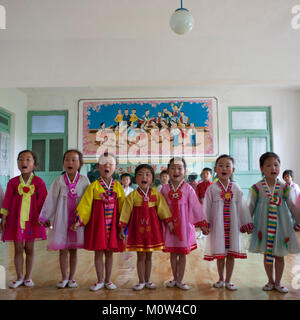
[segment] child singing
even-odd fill
[[[30,150],[23,150],[18,155],[17,162],[21,175],[13,178],[9,180],[2,205],[1,212],[2,216],[1,227],[3,231],[2,237],[2,241],[14,241],[15,253],[14,262],[17,276],[16,280],[7,284],[11,288],[16,288],[23,284],[27,287],[33,287],[34,283],[31,278],[34,259],[34,240],[47,240],[46,229],[38,223],[39,215],[47,194],[46,186],[43,180],[35,175],[34,170],[38,167],[37,156]],[[23,251],[25,252],[26,260],[26,271],[25,278],[23,278],[23,263],[24,265]]]
[[[108,153],[103,153],[99,159],[99,166],[100,178],[89,185],[84,194],[77,208],[78,216],[78,220],[73,226],[74,231],[81,225],[85,225],[84,236],[84,249],[95,251],[95,267],[98,281],[90,287],[90,291],[96,291],[104,287],[112,291],[117,288],[115,284],[110,281],[113,263],[113,252],[122,252],[124,249],[124,241],[120,240],[118,236],[119,232],[118,226],[119,220],[119,216],[125,197],[124,191],[120,183],[112,178],[112,176],[116,169],[117,163],[115,155]],[[105,256],[105,279],[104,276],[104,271],[103,256]]]
[[[59,250],[59,258],[62,280],[57,285],[58,288],[64,288],[67,286],[70,288],[75,288],[79,286],[74,279],[77,265],[77,248],[83,248],[84,242],[84,228],[79,228],[76,232],[70,229],[75,220],[76,208],[82,196],[89,184],[88,178],[80,174],[80,169],[83,164],[83,156],[81,152],[72,149],[65,152],[63,159],[63,164],[65,171],[61,176],[55,179],[51,186],[40,215],[39,222],[46,227],[50,227],[52,223],[52,229],[50,229],[47,250]],[[68,275],[68,257],[70,265],[70,271]]]
[[[138,188],[127,196],[123,207],[120,219],[120,228],[121,226],[120,238],[124,240],[124,230],[128,224],[128,235],[126,251],[137,251],[137,270],[139,281],[133,288],[133,290],[141,290],[145,288],[153,289],[157,287],[150,280],[152,265],[152,251],[163,250],[164,246],[163,231],[161,221],[168,223],[171,233],[173,229],[173,223],[170,221],[171,213],[163,196],[154,187],[152,190],[151,185],[155,177],[153,168],[147,164],[140,164],[135,171],[135,178]]]
[[[167,282],[166,286],[170,288],[176,286],[181,289],[187,290],[191,287],[183,282],[184,272],[185,274],[186,256],[191,251],[197,248],[197,241],[194,226],[199,226],[204,234],[208,234],[208,227],[205,215],[193,188],[187,183],[183,181],[186,173],[186,161],[182,158],[172,158],[168,164],[169,184],[163,185],[161,192],[166,200],[170,208],[174,225],[174,232],[166,228],[165,231],[165,247],[164,252],[170,252],[170,259],[173,276],[173,280]]]

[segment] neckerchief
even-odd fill
[[[146,229],[146,232],[150,232],[151,228],[151,227],[149,224],[150,215],[149,208],[149,202],[156,202],[156,197],[155,195],[151,195],[151,188],[148,187],[146,193],[139,187],[136,189],[143,199],[142,206],[144,210],[144,215],[140,220],[140,226],[139,230],[142,234]]]
[[[267,264],[273,264],[274,260],[273,251],[273,247],[276,233],[277,225],[277,206],[281,206],[280,205],[282,201],[281,197],[278,196],[278,192],[280,188],[280,182],[277,178],[277,180],[272,193],[271,192],[266,180],[264,178],[262,181],[262,185],[264,190],[270,201],[269,203],[268,212],[267,235],[266,261]]]
[[[25,221],[29,221],[29,217],[31,204],[31,197],[34,193],[35,189],[35,185],[31,185],[31,183],[34,177],[34,176],[33,172],[30,177],[26,183],[24,181],[22,175],[20,175],[20,183],[18,186],[18,194],[22,196],[22,200],[20,216],[20,226],[23,231],[25,228]]]
[[[224,227],[225,247],[227,250],[230,246],[230,211],[231,201],[233,197],[233,194],[231,190],[232,186],[232,182],[229,182],[226,191],[224,185],[218,179],[218,184],[221,189],[221,193],[220,195],[224,202],[223,209]]]
[[[183,240],[182,236],[181,227],[181,216],[179,208],[179,201],[182,197],[182,193],[181,189],[184,184],[184,180],[182,180],[176,189],[172,183],[173,182],[169,182],[170,186],[170,192],[169,190],[168,196],[171,201],[171,210],[173,218],[174,230],[174,234],[178,236],[179,240],[181,241]]]
[[[77,233],[72,230],[71,231],[71,226],[74,222],[74,218],[76,210],[76,204],[77,196],[76,186],[78,182],[80,175],[78,171],[77,172],[72,184],[66,172],[64,175],[64,180],[66,185],[68,189],[68,198],[67,202],[68,212],[68,238],[70,242],[76,242],[77,240]]]

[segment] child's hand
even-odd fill
[[[46,220],[48,221],[42,222],[40,220],[39,224],[47,228],[49,228],[51,225],[50,220]]]
[[[174,231],[174,225],[172,221],[168,223],[168,226],[171,233],[175,232]]]
[[[119,233],[119,237],[122,241],[123,240],[125,239],[124,230],[122,227]]]
[[[208,235],[209,234],[209,230],[208,227],[204,226],[205,227],[201,227],[202,232],[204,235]]]
[[[77,231],[78,227],[80,226],[80,222],[79,221],[77,222],[72,224],[70,228],[72,231]]]
[[[253,233],[253,229],[249,230],[247,230],[247,234],[252,234]]]

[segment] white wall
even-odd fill
[[[140,87],[124,88],[76,88],[42,89],[28,90],[28,106],[29,110],[69,110],[69,147],[77,147],[77,132],[78,100],[90,98],[92,99],[101,98],[134,98],[157,97],[216,97],[218,101],[219,146],[219,154],[225,153],[229,153],[228,120],[228,106],[271,106],[271,111],[273,138],[273,150],[281,156],[282,170],[289,168],[294,169],[296,177],[300,183],[300,164],[298,160],[300,153],[298,140],[299,140],[298,124],[300,117],[300,90],[277,87],[221,86],[208,86],[206,87],[177,88],[171,87]]]
[[[0,108],[5,111],[11,114],[11,146],[12,146],[10,155],[11,159],[11,166],[10,168],[11,176],[15,176],[19,174],[16,158],[18,153],[22,150],[26,149],[27,145],[27,95],[19,90],[15,89],[6,89],[0,88]]]

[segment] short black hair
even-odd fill
[[[161,170],[160,177],[164,174],[168,174],[167,170],[163,170],[162,172]]]
[[[294,174],[293,170],[289,169],[287,169],[283,172],[282,177],[283,179],[285,175],[290,175],[293,180],[294,178]]]
[[[202,169],[201,174],[205,171],[209,171],[212,175],[212,169],[207,167],[206,167]]]
[[[123,173],[120,178],[122,180],[123,177],[130,177],[131,180],[132,178],[132,176],[128,173]]]
[[[155,178],[155,174],[154,170],[152,166],[148,164],[140,164],[137,168],[136,166],[135,173],[135,178],[137,174],[140,170],[145,169],[151,170],[150,171],[152,175],[152,182],[153,182]]]
[[[227,159],[231,160],[231,161],[234,166],[234,158],[231,156],[227,154],[224,154],[220,155],[217,159],[215,163],[215,167],[217,165],[218,161],[224,158],[229,158]]]
[[[168,168],[169,170],[170,165],[176,161],[181,161],[183,163],[184,167],[185,170],[187,167],[185,159],[182,157],[174,157],[171,159],[170,160],[168,164]]]
[[[278,155],[276,153],[272,152],[267,152],[263,154],[262,154],[259,160],[260,167],[263,167],[265,161],[270,158],[275,158],[280,164],[280,159]]]

